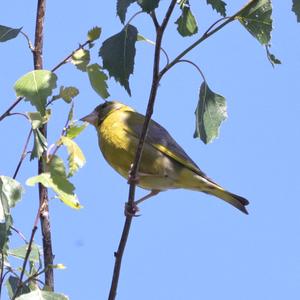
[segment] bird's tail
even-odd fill
[[[206,191],[206,192],[215,196],[222,199],[235,207],[241,211],[246,214],[248,214],[248,212],[245,207],[246,206],[249,204],[249,201],[246,199],[240,196],[229,192],[217,185],[213,185],[213,188],[210,189]]]

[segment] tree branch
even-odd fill
[[[200,38],[183,51],[172,61],[161,70],[160,74],[160,78],[180,60],[189,52],[201,43],[214,34],[231,22],[235,20],[236,17],[240,11],[238,12],[232,16],[227,18],[223,18],[217,21],[210,26]],[[224,20],[226,20],[214,29],[212,29],[216,24]]]
[[[44,260],[45,274],[45,283],[48,290],[53,291],[54,289],[54,276],[52,268],[48,268],[49,265],[53,265],[53,257],[52,244],[50,222],[49,214],[48,197],[48,191],[46,187],[39,183],[39,189],[40,217],[42,235],[43,245]],[[36,23],[35,34],[35,42],[33,58],[34,62],[34,69],[36,70],[43,69],[43,43],[44,25],[44,21],[46,9],[46,0],[38,0],[37,9]],[[46,158],[46,152],[44,152],[42,156],[38,162],[38,174],[44,173],[45,169],[44,162]],[[45,138],[47,138],[47,124],[44,124],[40,129]]]
[[[75,52],[83,48],[89,44],[90,44],[90,41],[88,40],[83,43],[83,44],[78,46],[72,53],[67,56],[55,66],[51,69],[51,72],[54,72],[69,61],[69,60]],[[5,118],[11,114],[10,112],[25,98],[23,97],[19,97],[15,99],[15,100],[12,104],[0,117],[0,122]]]
[[[84,48],[87,45],[91,43],[90,40],[85,41],[82,45],[80,44],[73,52],[66,57],[54,67],[51,70],[51,72],[54,72],[69,61],[70,58],[71,60],[72,55],[77,51]]]
[[[129,180],[130,185],[129,189],[128,202],[126,203],[127,209],[129,213],[126,214],[126,218],[117,252],[115,252],[115,262],[110,292],[108,299],[110,300],[114,300],[116,296],[122,261],[123,256],[130,230],[132,219],[134,215],[134,204],[136,184],[136,179],[140,164],[143,148],[147,134],[148,129],[151,119],[160,79],[159,75],[160,57],[161,45],[164,32],[176,4],[176,0],[172,0],[167,11],[161,26],[156,26],[156,38],[154,58],[152,82],[146,114],[141,135],[132,167],[130,171]]]
[[[9,116],[10,113],[13,108],[17,105],[18,105],[19,102],[25,98],[23,97],[18,97],[12,104],[0,117],[0,123],[5,117]]]

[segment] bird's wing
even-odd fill
[[[165,128],[164,128],[155,121],[151,120],[149,126],[149,128],[146,140],[147,143],[150,144],[159,151],[191,170],[202,177],[215,184],[217,184],[207,176],[204,172],[202,172],[196,164],[186,153],[182,148],[172,137]],[[126,119],[127,126],[123,129],[129,134],[137,138],[139,138],[141,134],[144,121],[144,116],[136,112],[127,111],[128,116]]]

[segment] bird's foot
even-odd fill
[[[141,215],[136,213],[140,212],[139,211],[139,209],[135,202],[132,202],[134,203],[130,205],[127,201],[125,204],[125,206],[124,213],[126,217],[138,217]]]

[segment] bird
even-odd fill
[[[151,192],[134,203],[137,205],[163,191],[171,189],[185,189],[203,192],[217,197],[225,201],[246,214],[248,214],[246,207],[249,203],[247,199],[226,190],[207,176],[187,154],[183,149],[168,132],[167,130],[158,123],[151,119],[150,121],[138,171],[136,185]],[[92,124],[96,129],[99,147],[105,159],[113,169],[114,169],[127,180],[135,157],[137,147],[144,123],[145,116],[137,112],[132,108],[118,101],[107,101],[102,104],[98,105],[92,112],[80,120]]]

